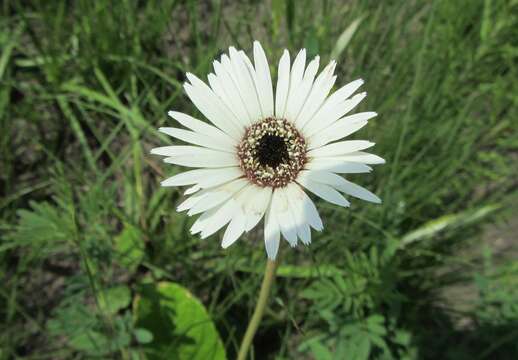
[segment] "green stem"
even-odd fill
[[[258,300],[251,319],[249,323],[240,347],[237,360],[245,360],[252,341],[257,330],[268,302],[269,293],[274,279],[277,266],[277,261],[268,259],[267,262],[265,272],[260,291]]]

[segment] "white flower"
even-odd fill
[[[259,42],[253,42],[254,65],[243,51],[230,47],[229,52],[213,63],[214,72],[208,75],[208,85],[191,73],[186,74],[188,82],[183,85],[189,98],[212,125],[179,112],[170,111],[169,115],[187,129],[164,127],[160,131],[192,145],[178,145],[153,148],[150,153],[165,156],[164,162],[198,169],[184,172],[162,181],[163,186],[191,186],[184,192],[188,197],[178,207],[178,211],[188,210],[188,215],[202,214],[190,229],[192,233],[201,233],[201,238],[206,238],[228,224],[222,240],[222,247],[226,248],[235,242],[243,233],[252,230],[264,216],[264,238],[268,257],[274,259],[277,254],[281,233],[292,247],[300,239],[305,245],[311,242],[310,227],[318,231],[323,229],[322,221],[313,202],[305,192],[305,189],[331,203],[346,207],[351,204],[341,193],[376,203],[382,202],[373,193],[345,179],[339,174],[371,172],[372,168],[367,165],[385,163],[381,157],[362,151],[375,144],[364,140],[340,140],[365,126],[368,120],[376,116],[376,112],[364,112],[345,116],[365,97],[366,93],[353,94],[364,83],[361,79],[353,81],[329,95],[336,79],[334,72],[336,64],[333,60],[317,75],[319,60],[318,55],[306,66],[306,51],[302,48],[290,67],[290,54],[285,50],[279,62],[276,92],[274,96],[271,76],[266,56]]]

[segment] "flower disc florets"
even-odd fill
[[[262,187],[282,188],[294,180],[299,172],[303,168],[306,161],[306,142],[297,129],[289,122],[285,119],[278,119],[273,117],[269,117],[255,123],[248,127],[242,140],[239,144],[237,149],[241,168],[251,182]]]

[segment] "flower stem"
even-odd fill
[[[277,261],[268,259],[257,303],[241,344],[238,355],[237,360],[245,360],[252,341],[257,330],[261,320],[268,301],[270,290],[274,279],[277,266]]]

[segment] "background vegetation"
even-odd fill
[[[203,77],[210,71],[212,59],[233,44],[249,52],[254,38],[261,41],[274,64],[285,47],[294,52],[303,47],[325,60],[338,59],[339,85],[362,76],[369,95],[362,108],[378,111],[379,117],[357,135],[376,142],[375,152],[388,160],[372,174],[357,179],[385,201],[379,206],[354,201],[350,210],[318,203],[326,226],[309,247],[281,248],[282,264],[267,313],[254,344],[254,359],[512,359],[518,352],[518,270],[516,235],[518,120],[518,0],[374,0],[322,1],[300,0],[244,1],[208,0],[34,1],[4,0],[0,9],[0,359],[90,359],[94,358],[153,359],[233,359],[255,302],[265,258],[260,232],[251,235],[224,252],[219,246],[219,235],[203,241],[186,231],[193,220],[174,211],[182,195],[178,190],[159,188],[159,180],[178,171],[149,156],[149,148],[168,142],[155,129],[172,121],[166,117],[167,110],[195,111],[180,89],[186,70]]]

